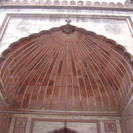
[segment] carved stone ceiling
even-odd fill
[[[127,93],[132,84],[133,80],[133,61],[131,61],[132,58],[130,54],[126,52],[124,48],[115,42],[104,37],[77,27],[67,24],[67,25],[52,29],[47,31],[43,31],[37,34],[30,35],[29,37],[20,39],[20,40],[12,44],[3,54],[3,58],[1,58],[1,74],[0,72],[2,90],[6,101],[10,106],[11,108],[18,109],[33,109],[50,110],[85,111],[118,111],[122,102],[123,98]]]

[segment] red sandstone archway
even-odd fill
[[[37,34],[34,34],[26,38],[22,38],[17,42],[13,43],[3,54],[3,58],[1,58],[0,65],[1,91],[4,96],[6,101],[12,108],[29,109],[59,110],[76,111],[119,111],[122,100],[132,86],[133,78],[133,63],[131,60],[131,55],[125,51],[123,47],[119,45],[115,42],[104,37],[88,31],[72,26],[70,24],[57,28],[52,29],[48,31],[43,31]]]

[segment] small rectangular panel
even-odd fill
[[[49,132],[61,129],[64,125],[64,123],[62,122],[47,122],[41,121],[37,121],[34,123],[33,132],[34,133],[49,133]]]
[[[9,131],[10,124],[11,120],[10,114],[6,113],[0,113],[0,133],[8,133]]]
[[[15,121],[14,129],[13,133],[25,133],[27,121],[27,118],[25,117],[17,117]]]
[[[105,133],[117,133],[116,122],[115,120],[105,120],[104,123],[104,127]]]
[[[97,124],[95,123],[83,123],[77,122],[79,123],[75,122],[77,123],[71,122],[68,123],[68,128],[70,128],[72,130],[76,130],[77,132],[78,133],[97,133]]]

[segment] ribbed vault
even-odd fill
[[[119,108],[123,100],[123,98],[131,87],[133,79],[133,62],[131,62],[131,58],[130,54],[126,53],[124,48],[113,41],[105,38],[105,37],[96,34],[73,26],[68,24],[64,26],[57,28],[52,29],[48,31],[43,31],[37,34],[34,34],[26,38],[21,39],[10,46],[8,50],[3,53],[4,58],[1,58],[1,71],[0,75],[1,81],[1,91],[4,96],[6,101],[12,108],[33,109],[41,109],[77,111],[87,111],[92,110],[107,111],[105,110],[117,111]]]

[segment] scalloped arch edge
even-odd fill
[[[106,37],[102,35],[99,35],[92,31],[89,31],[83,28],[79,28],[75,26],[71,25],[70,26],[69,24],[70,28],[72,28],[76,31],[82,32],[87,35],[95,36],[95,37],[104,41],[112,44],[114,49],[116,49],[120,50],[120,54],[124,56],[123,57],[127,60],[127,58],[129,63],[132,67],[132,71],[133,69],[133,56],[128,52],[127,51],[125,47],[119,44],[115,41],[111,39],[109,39]],[[13,47],[14,47],[25,40],[29,40],[33,38],[34,37],[38,37],[43,34],[48,34],[55,31],[59,31],[66,27],[67,26],[69,25],[67,24],[59,27],[55,27],[48,30],[43,30],[38,33],[34,33],[29,35],[29,36],[21,38],[15,42],[11,43],[8,48],[4,50],[1,54],[0,61],[0,71],[3,64],[4,60],[5,61],[7,54],[9,54],[11,52]]]

